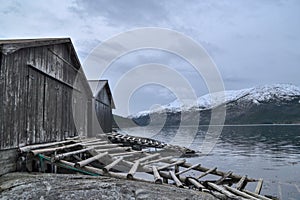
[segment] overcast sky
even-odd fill
[[[224,1],[220,0],[210,1],[203,0],[193,1],[159,0],[155,1],[147,0],[104,0],[100,1],[72,0],[49,0],[45,1],[23,0],[0,0],[0,38],[71,37],[82,63],[92,50],[100,43],[119,33],[141,27],[161,27],[178,31],[192,38],[205,48],[216,64],[221,73],[226,90],[239,89],[265,84],[278,83],[290,83],[300,86],[300,0],[238,0]],[[112,89],[113,89],[120,76],[133,67],[150,62],[160,63],[172,67],[188,79],[198,96],[208,93],[205,84],[199,75],[195,74],[192,67],[179,57],[166,52],[155,50],[142,50],[124,56],[113,63],[103,78],[108,79]],[[146,110],[153,104],[167,104],[176,97],[169,91],[160,85],[142,87],[133,94],[130,104],[131,112]],[[95,79],[99,78],[95,72],[85,69],[88,79]]]

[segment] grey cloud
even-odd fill
[[[108,24],[113,25],[119,25],[128,26],[132,25],[141,26],[145,26],[151,24],[154,22],[160,22],[168,18],[167,14],[168,14],[167,10],[164,8],[163,1],[150,1],[132,0],[128,1],[118,0],[102,0],[94,1],[76,0],[76,6],[71,7],[75,12],[82,11],[88,13],[88,16],[98,16],[105,17]]]

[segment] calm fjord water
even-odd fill
[[[222,133],[213,149],[208,155],[199,157],[185,158],[192,163],[202,163],[203,166],[212,167],[216,167],[223,171],[232,171],[237,174],[246,175],[250,177],[264,179],[262,194],[266,194],[276,196],[283,200],[288,199],[300,199],[300,125],[266,125],[260,126],[246,125],[244,126],[224,126]],[[157,134],[152,138],[165,142],[171,142],[177,131],[177,127],[165,127]],[[201,146],[208,126],[199,127],[199,128],[194,140],[189,148],[197,149]],[[137,135],[143,136],[143,132],[137,129],[131,129],[128,134],[133,133]],[[190,134],[193,129],[190,127],[184,127],[185,134]],[[256,184],[249,184],[246,189],[254,190]]]

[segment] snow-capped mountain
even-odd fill
[[[130,116],[130,118],[135,119],[149,118],[149,114],[158,116],[162,113],[168,113],[169,117],[172,113],[174,114],[182,112],[193,112],[197,111],[202,113],[202,115],[212,109],[225,104],[227,113],[227,118],[232,120],[237,117],[244,116],[248,116],[254,112],[258,115],[257,118],[262,118],[258,116],[265,116],[259,114],[263,109],[265,113],[269,108],[271,110],[267,112],[269,113],[273,112],[280,108],[282,113],[284,111],[281,109],[286,109],[290,106],[297,110],[289,110],[289,113],[284,113],[286,114],[298,112],[300,116],[300,88],[294,85],[288,84],[274,84],[270,85],[267,85],[256,87],[239,90],[233,90],[227,91],[220,93],[209,94],[199,97],[196,102],[187,104],[183,104],[178,100],[173,101],[169,104],[165,105],[153,110],[140,112],[134,115]],[[265,119],[265,121],[269,122],[269,119]],[[277,108],[273,107],[276,106]]]

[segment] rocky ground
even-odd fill
[[[0,177],[0,200],[9,199],[7,200],[16,199],[40,199],[38,200],[47,199],[70,199],[74,200],[81,199],[100,199],[111,200],[120,199],[124,200],[131,199],[129,200],[140,199],[162,199],[166,200],[183,199],[192,199],[215,200],[216,198],[209,194],[189,189],[183,189],[170,185],[160,185],[143,182],[124,180],[105,177],[96,177],[80,175],[52,174],[14,173],[10,173]]]

